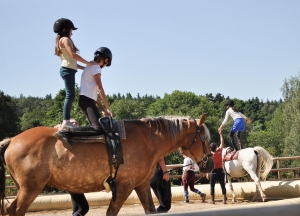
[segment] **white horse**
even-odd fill
[[[236,195],[234,192],[231,181],[231,177],[242,177],[248,174],[254,181],[256,185],[256,192],[254,197],[252,201],[257,200],[258,191],[259,189],[263,202],[267,201],[266,196],[263,191],[260,183],[260,179],[265,180],[273,165],[273,157],[263,148],[259,146],[255,146],[257,147],[243,149],[238,152],[238,158],[235,160],[226,161],[224,164],[224,168],[226,172],[231,192],[233,197],[232,202],[236,202]],[[224,148],[222,153],[223,159],[228,148]]]

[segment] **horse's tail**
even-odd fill
[[[1,215],[4,215],[5,210],[4,209],[4,199],[6,198],[5,193],[5,177],[6,179],[5,172],[5,162],[4,155],[5,151],[9,144],[10,144],[11,140],[12,139],[8,138],[0,142],[0,203]]]
[[[257,174],[262,174],[260,175],[262,180],[266,180],[267,176],[271,169],[273,165],[273,156],[268,153],[265,149],[259,146],[255,146],[257,147],[254,147],[254,150],[258,152],[258,157]]]

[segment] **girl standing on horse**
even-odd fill
[[[103,47],[99,47],[94,53],[94,61],[95,65],[85,67],[81,77],[80,92],[78,104],[81,109],[89,122],[90,126],[69,128],[64,129],[55,133],[56,138],[60,139],[65,147],[68,149],[72,149],[72,146],[69,140],[69,137],[83,136],[104,134],[104,130],[102,128],[99,123],[99,119],[101,115],[96,105],[101,109],[104,116],[112,116],[101,81],[101,73],[103,68],[111,65],[112,58],[112,54],[109,48]],[[102,106],[101,99],[103,103]]]
[[[231,144],[232,144],[235,151],[239,150],[238,149],[235,143],[234,136],[235,133],[237,132],[236,136],[241,150],[242,148],[240,133],[245,131],[245,123],[243,119],[244,119],[248,122],[246,123],[251,123],[251,120],[243,114],[237,110],[234,106],[234,101],[232,100],[227,100],[227,101],[225,104],[225,105],[227,109],[226,113],[225,118],[222,123],[218,130],[220,132],[222,132],[222,128],[226,123],[228,119],[229,116],[231,116],[234,121],[234,123],[231,128],[230,133],[230,138]]]
[[[77,64],[77,60],[89,66],[94,65],[96,63],[89,62],[82,58],[77,52],[79,51],[71,39],[72,31],[77,29],[74,25],[71,20],[63,18],[56,20],[53,29],[55,33],[57,33],[55,45],[55,55],[59,56],[61,60],[61,64],[60,73],[61,76],[64,81],[65,86],[66,96],[63,109],[63,118],[62,127],[73,127],[73,125],[70,121],[70,114],[72,105],[75,95],[75,74],[77,71],[77,69],[84,69],[84,67]]]

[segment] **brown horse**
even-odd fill
[[[103,182],[110,174],[110,168],[105,144],[100,143],[73,143],[73,149],[69,150],[63,147],[61,141],[55,138],[54,133],[58,130],[50,127],[34,127],[10,139],[6,139],[0,142],[0,195],[4,196],[5,183],[3,180],[4,172],[3,168],[5,164],[18,189],[16,198],[6,206],[7,213],[12,216],[23,216],[31,204],[47,185],[75,193],[84,193],[104,190]],[[116,201],[111,201],[107,211],[107,215],[117,215],[121,207],[133,190],[135,190],[142,204],[146,214],[157,212],[152,199],[149,182],[154,172],[156,163],[165,156],[179,148],[188,156],[197,162],[202,172],[210,172],[213,168],[213,164],[208,143],[210,137],[208,129],[203,123],[206,115],[202,115],[201,119],[194,120],[189,117],[165,117],[147,118],[139,120],[124,121],[126,132],[126,140],[122,140],[122,144],[124,163],[120,165],[116,179],[117,184]],[[3,202],[4,197],[1,197],[2,211],[4,211]]]

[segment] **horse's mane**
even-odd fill
[[[142,118],[141,121],[149,124],[151,126],[150,127],[155,124],[157,132],[161,131],[162,129],[162,124],[164,124],[166,128],[168,133],[170,134],[172,139],[174,140],[176,138],[176,134],[179,132],[182,133],[183,126],[183,122],[186,121],[188,121],[188,127],[190,127],[190,120],[193,118],[189,116],[184,117],[180,116],[159,116],[157,117],[152,117]],[[210,140],[210,133],[208,129],[204,123],[203,125],[205,132],[205,139]]]
[[[190,127],[190,123],[189,120],[193,119],[189,116],[185,117],[179,116],[159,116],[157,117],[152,117],[142,118],[141,121],[147,123],[152,127],[153,124],[156,128],[157,133],[158,132],[162,130],[162,124],[164,124],[168,133],[170,134],[172,139],[174,140],[178,132],[182,132],[183,127],[183,123],[184,121],[188,121],[188,127]]]

